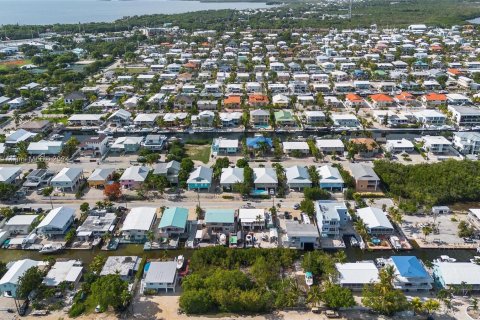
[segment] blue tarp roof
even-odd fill
[[[413,277],[428,277],[428,274],[424,267],[420,262],[417,257],[413,256],[392,256],[391,258],[401,276],[406,278]]]
[[[266,138],[262,136],[260,136],[258,137],[247,138],[246,141],[247,147],[252,148],[258,148],[260,143],[263,142],[267,143],[271,148],[273,145],[272,139],[270,138]]]

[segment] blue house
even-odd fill
[[[189,213],[188,209],[179,207],[170,207],[165,209],[161,218],[158,228],[161,234],[165,236],[179,236],[184,233],[185,233],[187,224],[188,214]]]
[[[416,256],[392,256],[387,263],[394,267],[396,276],[393,282],[394,288],[406,291],[427,291],[432,289],[433,280],[423,264]]]
[[[330,165],[323,165],[325,166],[317,167],[317,171],[320,177],[320,188],[325,189],[332,191],[336,190],[338,191],[342,191],[344,186],[344,182],[342,176],[337,168]]]
[[[205,218],[204,222],[208,230],[208,234],[217,233],[222,233],[227,234],[234,233],[235,229],[235,209],[207,209],[205,213]]]
[[[209,190],[211,185],[213,173],[213,169],[206,167],[202,166],[199,166],[191,173],[187,181],[188,189],[189,190],[197,190],[204,189]]]
[[[262,136],[254,136],[256,137],[248,138],[246,140],[246,144],[249,149],[258,149],[262,143],[266,143],[271,149],[273,146],[273,142],[271,138],[267,138]]]

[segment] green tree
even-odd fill
[[[129,302],[130,302],[131,296],[128,290],[128,283],[120,278],[120,276],[116,274],[110,274],[99,278],[93,283],[91,289],[92,297],[101,308],[103,310],[107,310],[110,306],[114,308],[114,310],[119,311],[123,310],[127,307]]]
[[[320,287],[321,286],[315,285],[310,287],[307,293],[307,297],[306,301],[311,305],[314,307],[316,307],[322,300],[322,291]]]
[[[313,218],[315,214],[315,208],[314,203],[312,200],[308,199],[303,199],[300,204],[300,210],[305,213],[311,218]]]
[[[328,307],[333,309],[346,308],[350,308],[356,305],[353,295],[350,289],[341,286],[337,284],[334,284],[329,281],[327,281],[324,287],[322,294],[322,299]]]
[[[184,291],[180,297],[179,302],[179,306],[181,310],[188,314],[203,314],[211,311],[214,307],[214,302],[211,296],[209,291],[204,289],[198,290],[188,290]]]
[[[15,298],[20,299],[27,299],[30,293],[42,287],[42,282],[44,277],[44,273],[37,267],[31,267],[26,271],[19,277],[18,282]]]
[[[61,152],[61,155],[64,157],[70,158],[76,152],[77,148],[80,143],[76,137],[71,137],[64,145]]]

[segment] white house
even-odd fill
[[[432,289],[433,280],[423,264],[420,260],[414,256],[392,256],[387,262],[388,265],[393,265],[395,272],[395,277],[393,283],[394,288],[409,292],[422,291],[428,291]]]
[[[244,169],[235,167],[236,168],[232,168],[228,167],[230,168],[224,168],[222,169],[222,173],[220,179],[220,185],[223,189],[228,190],[232,190],[233,186],[238,183],[243,183],[244,181]]]
[[[47,140],[41,140],[37,142],[32,142],[28,144],[27,152],[31,155],[57,155],[61,153],[64,144],[63,141]]]
[[[79,282],[83,271],[82,262],[78,260],[69,260],[67,261],[57,261],[52,267],[44,278],[43,283],[48,287],[58,287],[61,283],[65,283],[71,284],[75,287]]]
[[[395,153],[401,153],[403,152],[410,153],[414,151],[414,144],[410,141],[404,138],[403,138],[399,140],[387,140],[386,145],[386,149],[388,152]]]
[[[305,155],[309,154],[310,150],[307,142],[302,141],[298,142],[286,141],[287,142],[283,142],[283,151],[287,154],[292,155],[292,153],[296,152],[300,154]]]
[[[463,154],[480,154],[480,133],[476,132],[455,132],[453,136],[453,143],[459,150]]]
[[[37,234],[42,234],[48,236],[61,235],[65,234],[68,229],[72,224],[74,220],[75,216],[75,210],[74,208],[62,206],[57,208],[52,209],[38,225],[35,230],[36,230]]]
[[[22,171],[20,167],[0,167],[0,183],[11,184],[15,183],[19,178]]]
[[[335,190],[342,191],[344,186],[344,181],[338,169],[330,165],[325,165],[317,168],[317,172],[320,178],[320,187],[323,189],[327,189],[333,191]]]
[[[38,217],[38,215],[30,214],[18,214],[9,219],[2,228],[5,231],[9,231],[11,235],[20,234],[25,235],[29,233],[29,229],[32,224]]]
[[[297,249],[304,250],[311,250],[320,248],[320,237],[317,229],[315,225],[311,224],[301,224],[295,221],[285,221],[285,234],[282,239],[283,246],[287,248]]]
[[[312,181],[310,180],[310,176],[306,167],[296,165],[298,166],[293,166],[285,169],[285,171],[287,179],[287,185],[292,189],[296,189],[300,190],[312,186]]]
[[[170,291],[175,292],[178,278],[177,271],[177,261],[153,261],[149,262],[149,266],[145,274],[144,278],[142,282],[143,287],[143,291],[152,290],[157,292],[164,291],[166,292]]]
[[[39,267],[43,262],[36,261],[29,259],[25,259],[23,260],[19,260],[13,263],[13,264],[4,275],[0,280],[0,292],[2,292],[7,296],[12,297],[16,297],[16,292],[18,285],[19,278],[28,270],[33,267]]]
[[[278,179],[274,168],[253,168],[254,176],[254,185],[256,190],[265,191],[269,191],[274,190],[277,188],[278,184]]]
[[[325,154],[330,154],[334,153],[339,154],[343,153],[345,149],[344,143],[339,139],[317,139],[316,141],[316,145],[319,151],[324,153]]]
[[[146,241],[146,237],[147,233],[152,227],[156,219],[157,215],[157,208],[151,207],[137,207],[131,209],[127,215],[120,230],[121,230],[124,239],[129,241],[136,242],[142,242]]]
[[[327,237],[336,238],[340,238],[340,231],[347,223],[350,219],[350,215],[348,214],[348,210],[345,203],[340,201],[328,200],[321,200],[315,202],[315,211],[317,223],[318,230],[321,236],[325,238]]]
[[[265,216],[265,209],[241,208],[239,210],[238,219],[241,225],[244,230],[253,230],[264,229],[266,221]]]
[[[359,291],[363,290],[364,286],[371,283],[375,283],[379,281],[379,271],[374,262],[364,261],[358,261],[355,263],[336,263],[335,266],[338,272],[338,276],[336,280],[336,283],[343,287],[348,288],[353,291]]]
[[[51,182],[51,186],[52,186],[61,190],[67,190],[74,191],[77,187],[79,185],[80,181],[83,177],[83,170],[80,168],[69,168],[67,167],[62,169],[59,173],[52,178]]]
[[[428,151],[434,153],[445,153],[450,151],[451,149],[452,143],[443,136],[430,136],[426,135],[428,136],[424,136],[420,139],[424,142],[424,148]]]
[[[381,209],[373,207],[368,207],[362,208],[357,209],[357,215],[365,224],[367,228],[368,233],[373,236],[390,235],[394,233],[394,228],[384,212]]]

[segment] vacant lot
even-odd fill
[[[186,144],[185,147],[187,155],[194,161],[200,161],[204,163],[208,163],[210,159],[210,153],[211,149],[210,145],[192,145]]]
[[[4,61],[0,62],[0,70],[4,70],[22,66],[30,63],[30,60],[12,60],[8,61]]]

